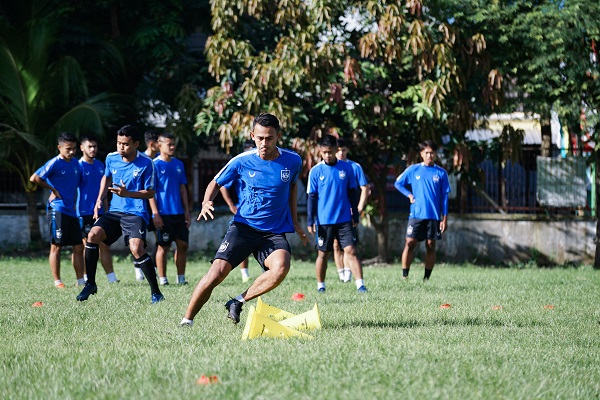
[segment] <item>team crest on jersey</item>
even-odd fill
[[[412,235],[413,231],[413,229],[412,225],[408,225],[407,232],[408,235]]]
[[[434,175],[433,178],[433,182],[437,183],[438,181],[439,183],[440,177],[438,175]]]
[[[218,250],[218,252],[220,252],[221,253],[226,251],[229,245],[229,242],[225,241],[223,241],[220,246]]]
[[[135,169],[133,172],[133,177],[136,178],[139,176],[142,170],[140,169]]]
[[[291,173],[290,170],[286,169],[282,170],[281,171],[281,179],[283,182],[287,182],[289,181],[291,177]]]
[[[324,245],[324,238],[322,237],[318,237],[318,246],[321,247]]]
[[[182,169],[180,167],[176,167],[178,168],[176,169],[178,174],[181,174],[182,173]]]
[[[339,176],[341,180],[344,180],[346,177],[346,172],[342,170],[340,171],[339,172]]]

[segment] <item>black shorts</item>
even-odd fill
[[[174,240],[178,239],[186,243],[189,243],[189,231],[185,219],[185,215],[181,214],[176,215],[165,215],[161,216],[164,224],[163,228],[161,230],[157,230],[157,244],[161,246],[169,246]]]
[[[121,235],[124,235],[124,242],[127,247],[131,238],[138,238],[143,240],[146,246],[146,222],[142,217],[130,214],[119,212],[108,212],[100,217],[95,223],[94,226],[99,226],[104,230],[107,237],[104,243],[109,246],[118,240]]]
[[[82,244],[80,225],[77,217],[68,215],[53,209],[49,209],[47,218],[48,218],[50,237],[51,244],[62,246],[65,245],[77,245]]]
[[[439,226],[441,221],[429,219],[420,219],[410,218],[408,222],[407,231],[406,236],[410,238],[414,238],[419,241],[430,240],[441,240],[442,237]]]
[[[291,249],[285,234],[278,234],[256,230],[248,225],[237,222],[233,222],[229,227],[213,260],[220,259],[227,261],[235,268],[251,254],[253,254],[255,258],[264,270],[267,270],[264,263],[268,256],[276,250],[282,249],[291,254]]]
[[[322,251],[327,252],[333,250],[333,243],[334,239],[337,239],[339,244],[342,249],[356,244],[356,238],[353,227],[351,222],[346,222],[346,223],[327,225],[317,225],[316,249]]]

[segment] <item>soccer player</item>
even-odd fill
[[[296,193],[296,183],[301,167],[302,161],[299,155],[294,152],[277,147],[277,142],[282,136],[278,119],[272,114],[263,113],[255,118],[251,135],[256,145],[256,150],[242,153],[230,160],[207,186],[198,220],[213,218],[213,200],[219,192],[219,188],[234,180],[239,180],[243,188],[242,201],[218,249],[208,272],[198,283],[189,302],[185,315],[180,324],[184,326],[192,326],[194,318],[209,298],[214,288],[220,284],[236,266],[252,253],[264,270],[246,291],[225,303],[229,318],[238,324],[243,305],[248,301],[274,289],[283,281],[290,269],[291,249],[285,234],[296,231],[305,246],[308,242],[308,237],[297,220]]]
[[[235,215],[237,211],[239,205],[243,194],[242,187],[237,181],[233,181],[220,188],[220,192],[223,198],[227,204],[231,212]],[[249,263],[249,258],[245,258],[240,265],[240,270],[243,282],[245,283],[249,281],[250,277],[248,269]],[[253,140],[248,139],[244,144],[244,151],[248,151],[256,147]],[[237,196],[238,203],[234,203],[229,191],[234,189]]]
[[[360,164],[347,158],[347,155],[349,150],[345,140],[342,138],[338,138],[338,149],[336,156],[338,160],[348,162],[352,167],[358,188],[360,186],[360,196],[357,208],[360,218],[366,206],[369,194],[368,181]],[[333,248],[335,261],[340,281],[345,282],[351,282],[351,271],[344,259],[344,253],[337,240],[334,240]],[[358,242],[358,230],[353,226],[353,232],[356,246]]]
[[[337,160],[336,155],[338,148],[337,139],[330,135],[324,135],[319,143],[319,150],[322,160],[309,171],[307,191],[308,195],[307,220],[309,233],[317,235],[317,242],[316,247],[318,251],[316,263],[317,291],[326,292],[325,278],[328,259],[330,253],[333,249],[333,242],[334,238],[338,240],[344,252],[344,256],[356,280],[356,286],[359,293],[367,293],[364,283],[361,264],[356,254],[355,239],[353,228],[359,222],[359,216],[357,208],[357,187],[352,167],[349,163]]]
[[[424,280],[429,280],[436,258],[435,249],[437,240],[442,240],[441,234],[447,230],[448,196],[450,189],[447,172],[441,167],[435,164],[437,145],[429,139],[419,144],[422,163],[411,165],[396,179],[395,184],[396,189],[409,198],[411,204],[405,245],[402,256],[402,271],[404,280],[408,278],[410,267],[414,257],[414,251],[418,242],[426,240],[426,250]]]
[[[119,130],[117,134],[117,151],[109,154],[106,159],[106,166],[94,212],[94,216],[97,220],[88,235],[85,247],[85,262],[88,279],[83,289],[76,299],[80,301],[85,301],[92,295],[97,293],[96,276],[96,271],[99,254],[99,243],[103,242],[109,246],[124,234],[125,242],[134,258],[134,264],[141,268],[150,286],[152,304],[161,301],[165,298],[160,291],[152,258],[145,252],[146,238],[146,230],[149,219],[147,200],[153,197],[155,193],[155,175],[153,162],[144,154],[138,151],[141,136],[138,130],[129,124]],[[109,190],[113,195],[110,203],[109,212],[98,218],[98,213]]]
[[[80,149],[83,154],[79,161],[82,173],[82,178],[79,187],[79,202],[78,207],[81,224],[81,228],[84,246],[87,237],[95,221],[93,217],[102,179],[104,175],[104,164],[100,161],[96,159],[98,148],[98,143],[96,139],[85,135],[81,140]],[[118,282],[113,265],[110,247],[101,242],[99,245],[101,263],[104,269],[109,283]],[[103,215],[108,204],[105,198],[102,208],[98,209],[98,215]],[[82,245],[80,257],[83,259],[83,247]],[[85,269],[84,265],[84,278],[86,278]],[[76,257],[74,252],[72,258]]]
[[[168,285],[167,273],[167,256],[170,247],[174,240],[176,246],[174,259],[177,270],[177,283],[181,285],[187,284],[185,276],[189,238],[190,212],[188,200],[187,181],[183,162],[174,157],[176,146],[174,135],[163,133],[158,138],[158,145],[160,153],[153,161],[155,166],[157,178],[156,183],[156,193],[155,198],[149,200],[152,211],[152,219],[156,230],[157,242],[156,261],[160,285]]]
[[[81,233],[79,221],[77,217],[76,208],[77,189],[81,178],[81,171],[79,163],[74,159],[77,146],[77,139],[71,133],[65,132],[58,135],[58,148],[59,154],[48,161],[30,177],[30,181],[50,191],[47,207],[48,211],[49,230],[51,237],[50,244],[49,263],[54,280],[55,288],[65,288],[60,276],[60,257],[63,246],[73,246],[73,255],[72,264],[75,270],[78,285],[84,283]]]

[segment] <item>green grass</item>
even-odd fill
[[[129,260],[119,260],[114,268],[122,282],[110,285],[99,275],[99,293],[83,303],[75,301],[74,275],[68,263],[63,260],[63,280],[70,285],[65,290],[54,289],[46,259],[5,258],[0,260],[0,397],[4,399],[142,399],[196,398],[201,399],[465,399],[600,398],[600,272],[588,267],[557,269],[500,269],[438,264],[429,283],[421,283],[422,265],[415,264],[409,282],[401,282],[400,266],[364,268],[369,295],[358,296],[354,285],[338,283],[331,264],[326,295],[317,295],[313,263],[295,262],[283,285],[262,297],[264,302],[294,313],[307,312],[318,301],[323,329],[311,332],[315,340],[262,338],[241,342],[247,310],[243,311],[241,324],[235,326],[225,316],[224,302],[245,289],[237,269],[215,291],[190,330],[178,327],[194,285],[165,287],[166,301],[152,306],[147,284],[136,283]],[[188,265],[188,280],[194,283],[208,270],[208,261],[194,261]],[[217,375],[221,383],[205,386],[194,383],[202,375]],[[289,298],[297,291],[306,294],[305,302],[294,302]],[[255,275],[259,268],[251,262],[250,272]],[[451,309],[439,309],[441,303],[451,303]],[[43,307],[31,307],[36,300],[44,303]],[[174,269],[170,263],[171,281]]]

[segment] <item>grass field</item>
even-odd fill
[[[267,303],[294,313],[309,311],[317,301],[324,329],[311,332],[315,340],[262,338],[240,341],[248,310],[243,311],[241,324],[232,325],[222,304],[245,289],[237,269],[218,287],[190,330],[178,326],[196,281],[208,270],[208,261],[198,260],[187,265],[190,285],[165,287],[166,301],[151,306],[148,285],[136,282],[129,259],[120,259],[114,268],[122,282],[109,285],[101,273],[98,280],[99,294],[82,303],[75,301],[74,275],[69,264],[63,260],[63,279],[69,286],[63,290],[54,289],[46,259],[4,258],[0,260],[0,399],[179,399],[440,399],[600,399],[600,272],[588,267],[557,269],[520,268],[500,269],[438,264],[429,283],[422,283],[422,264],[415,264],[409,282],[401,282],[400,266],[364,268],[369,294],[358,296],[354,284],[338,283],[330,265],[327,294],[317,295],[313,263],[294,261],[291,272],[281,286],[261,298]],[[200,375],[217,375],[220,383],[209,385],[195,384]],[[295,291],[307,295],[304,303],[290,300]],[[250,272],[256,276],[259,267],[251,262]],[[450,309],[440,309],[442,303],[452,304]],[[43,302],[43,307],[31,307],[37,301]]]

